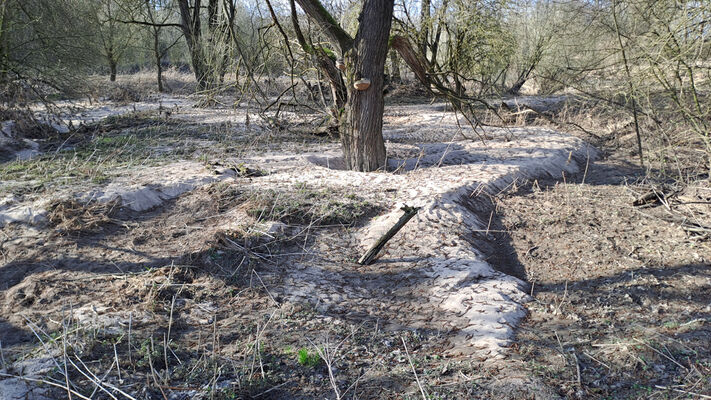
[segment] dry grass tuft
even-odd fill
[[[104,98],[122,103],[129,103],[139,101],[144,101],[156,95],[157,87],[157,76],[155,70],[150,69],[146,69],[133,74],[122,74],[117,76],[116,82],[109,82],[107,76],[95,76],[90,80],[93,88],[94,97],[100,98]],[[195,93],[197,85],[194,75],[189,72],[183,72],[174,68],[163,71],[162,75],[165,92],[175,95],[189,95]]]
[[[67,234],[83,234],[95,233],[102,230],[105,225],[116,221],[113,217],[118,213],[120,203],[119,199],[106,203],[92,202],[85,204],[73,199],[71,200],[61,200],[55,202],[49,206],[48,220],[50,225],[55,228],[57,232]]]

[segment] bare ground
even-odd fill
[[[573,182],[540,182],[499,198],[497,204],[507,236],[506,240],[533,286],[532,292],[536,300],[528,306],[530,314],[518,333],[512,357],[532,373],[540,376],[563,397],[638,398],[700,398],[711,393],[711,269],[711,250],[707,233],[697,234],[683,221],[709,221],[708,201],[711,191],[707,181],[696,182],[684,188],[665,205],[661,204],[647,208],[636,207],[631,204],[652,187],[660,187],[645,180],[643,172],[623,160],[612,157],[591,165],[585,179],[579,175]]]
[[[117,130],[91,138],[103,140],[98,152],[82,152],[78,165],[91,168],[94,159],[117,151],[121,159],[136,142],[101,139],[129,136],[150,138],[147,154],[158,158],[156,169],[180,158],[200,158],[211,175],[234,167],[227,180],[192,189],[145,212],[111,203],[76,203],[65,197],[48,208],[48,228],[40,229],[12,223],[2,228],[1,288],[5,299],[0,320],[5,386],[37,398],[59,398],[71,391],[96,398],[120,397],[117,387],[136,398],[414,398],[424,393],[433,398],[630,398],[699,396],[709,393],[710,250],[707,237],[695,234],[678,217],[685,214],[704,227],[710,188],[702,183],[688,186],[666,205],[639,209],[630,203],[651,186],[624,157],[595,162],[576,155],[574,171],[515,172],[534,153],[510,148],[545,148],[532,133],[517,136],[506,131],[485,151],[470,141],[452,140],[452,124],[417,110],[417,106],[403,106],[390,113],[389,149],[396,174],[382,174],[382,191],[358,191],[359,180],[349,173],[322,167],[337,167],[337,146],[331,141],[306,134],[293,136],[257,129],[257,134],[212,118],[208,129],[188,125],[202,141],[187,143],[174,122],[210,114],[199,109],[148,118],[146,133]],[[428,269],[438,256],[431,248],[455,240],[440,257],[482,261],[467,271],[513,283],[509,295],[521,296],[520,301],[500,303],[528,309],[528,316],[516,331],[517,316],[504,331],[517,336],[500,352],[451,351],[460,343],[476,343],[477,333],[460,335],[471,319],[443,328],[450,311],[427,304],[430,297],[442,296]],[[399,201],[421,199],[421,206],[435,210],[447,203],[427,203],[456,187],[470,194],[493,176],[507,177],[450,213],[420,219],[371,268],[353,266],[373,225],[372,218],[386,213]],[[44,176],[30,186],[12,182],[6,189],[25,201],[67,189],[79,180],[93,189],[122,178],[96,167],[62,185]],[[474,175],[484,160],[488,175],[458,182],[463,164]],[[466,233],[445,222],[462,211],[471,225]],[[562,154],[541,152],[540,159],[572,159],[561,138]],[[231,141],[251,144],[237,150],[242,158],[225,156]],[[433,135],[440,137],[445,147],[414,145]],[[482,279],[463,278],[459,287],[475,291]],[[244,124],[244,114],[231,118],[230,124]],[[17,182],[27,178],[6,166]],[[435,240],[428,228],[444,234]],[[426,126],[439,120],[440,131]]]

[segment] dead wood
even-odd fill
[[[668,198],[670,198],[680,192],[671,188],[654,189],[654,187],[651,191],[645,194],[638,198],[633,202],[633,206],[652,206],[658,204],[662,204],[666,203]]]
[[[394,225],[376,241],[374,245],[358,260],[358,263],[362,265],[369,265],[386,244],[410,219],[416,215],[419,210],[419,207],[411,207],[406,205],[400,208],[405,212]]]

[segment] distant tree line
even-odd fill
[[[709,128],[709,25],[711,5],[708,1],[664,0],[341,0],[324,2],[311,0],[0,0],[0,79],[5,103],[22,96],[41,95],[52,90],[67,94],[82,92],[84,75],[103,73],[112,82],[121,71],[154,68],[159,92],[165,89],[162,73],[167,66],[189,66],[199,90],[206,93],[222,86],[227,76],[262,109],[279,108],[263,85],[275,76],[287,76],[292,84],[278,96],[296,95],[296,85],[317,89],[313,99],[321,104],[330,125],[340,133],[349,168],[367,171],[384,168],[385,152],[381,134],[385,70],[394,81],[406,77],[432,95],[448,100],[476,126],[476,109],[482,107],[485,98],[528,93],[546,94],[565,90],[603,100],[630,113],[633,118],[641,162],[644,137],[660,130],[669,117],[689,128],[702,145],[711,168]]]

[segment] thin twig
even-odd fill
[[[667,386],[655,385],[654,387],[658,389],[664,390],[668,390],[686,394],[694,396],[705,399],[711,399],[711,396],[706,395],[693,392],[687,391],[680,389],[672,388]]]
[[[580,363],[578,358],[577,355],[574,350],[570,353],[572,354],[575,361],[576,370],[577,374],[577,384],[579,388],[582,388],[581,375]]]
[[[636,338],[633,338],[633,340],[649,348],[660,355],[671,361],[678,366],[684,370],[689,370],[681,364],[672,358],[658,350],[646,343]]]
[[[8,374],[0,372],[0,376],[19,379],[32,382],[36,382],[45,384],[63,389],[67,389],[63,384],[59,384],[54,382],[43,379],[39,379],[23,376]],[[70,393],[82,399],[87,400],[93,400],[85,396],[80,393],[73,390],[69,389]]]
[[[168,400],[168,398],[163,390],[156,377],[157,374],[153,366],[151,354],[154,350],[154,347],[153,338],[151,335],[151,347],[149,351],[148,352],[149,366],[151,371],[151,375],[155,385],[159,388],[164,399],[164,400]]]
[[[124,396],[130,400],[136,400],[136,399],[119,388],[107,382],[102,382],[85,364],[78,356],[75,356],[77,359],[79,361],[89,374],[91,374],[97,381],[101,382],[108,387],[116,391]]]
[[[122,381],[121,374],[121,372],[119,362],[116,346],[116,343],[114,343],[113,346],[115,358],[117,369],[117,373],[119,381],[120,382]]]
[[[289,383],[289,381],[287,381],[266,390],[254,396],[254,397],[258,397],[268,393],[285,385]]]
[[[95,379],[90,376],[75,364],[71,359],[72,358],[67,358],[67,359],[76,370],[81,374],[92,382],[97,388],[106,393],[114,400],[118,400],[109,390],[104,387],[98,379]]]
[[[413,363],[412,362],[409,352],[407,348],[406,343],[403,337],[401,337],[401,340],[405,349],[408,360],[410,365],[412,369],[418,386],[422,395],[423,400],[427,400],[428,398],[422,386],[420,381]]]

